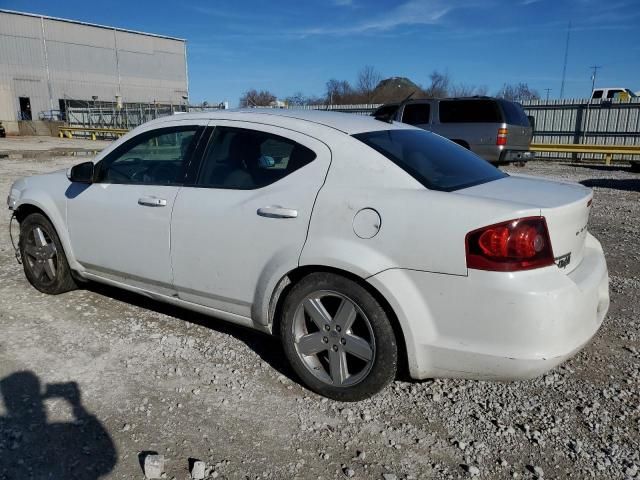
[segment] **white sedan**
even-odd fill
[[[11,188],[8,203],[20,224],[20,253],[28,281],[43,293],[60,294],[87,280],[106,283],[281,337],[284,351],[295,372],[310,389],[337,400],[352,401],[367,398],[387,385],[403,365],[413,378],[458,377],[477,379],[521,379],[536,376],[559,364],[583,347],[599,329],[609,305],[607,268],[601,245],[586,231],[593,192],[583,186],[503,173],[464,148],[425,130],[357,115],[308,111],[253,110],[191,114],[156,119],[135,129],[89,161],[65,171],[19,179]]]

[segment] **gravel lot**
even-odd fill
[[[415,382],[399,380],[375,398],[355,404],[343,404],[318,397],[300,386],[285,360],[278,340],[118,290],[95,285],[57,297],[45,296],[30,287],[14,257],[6,227],[0,233],[0,390],[5,401],[0,400],[0,479],[55,478],[143,478],[138,455],[153,450],[166,456],[166,478],[187,479],[189,458],[207,461],[208,478],[377,478],[386,480],[420,478],[640,478],[640,220],[640,176],[627,168],[533,162],[526,167],[507,170],[584,182],[596,191],[589,230],[603,242],[610,270],[612,302],[610,312],[595,340],[575,358],[539,379],[509,384],[453,380]],[[0,158],[0,198],[5,199],[11,182],[18,177],[68,167],[79,160],[54,153],[34,155],[27,153],[25,158]],[[3,141],[0,150],[20,150],[20,144]],[[10,212],[2,208],[0,221],[7,226]],[[5,470],[10,461],[21,461],[17,470]]]

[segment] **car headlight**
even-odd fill
[[[7,198],[7,205],[10,210],[14,210],[16,207],[19,197],[20,192],[19,191],[12,188]]]

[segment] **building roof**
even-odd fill
[[[186,39],[157,34],[150,33],[116,27],[97,24],[75,20],[55,17],[44,15],[16,11],[4,9],[0,9],[0,13],[13,14],[44,19],[64,22],[99,28],[124,32],[172,40],[186,42]]]

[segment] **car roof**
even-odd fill
[[[160,122],[175,119],[185,120],[192,119],[231,120],[241,120],[250,122],[267,123],[271,125],[291,128],[292,123],[307,122],[307,127],[320,126],[340,131],[349,135],[366,132],[382,130],[416,128],[399,122],[389,123],[378,120],[368,115],[317,110],[264,108],[254,108],[252,109],[228,110],[215,110],[207,112],[191,113],[185,113],[178,116],[161,117],[152,122]]]

